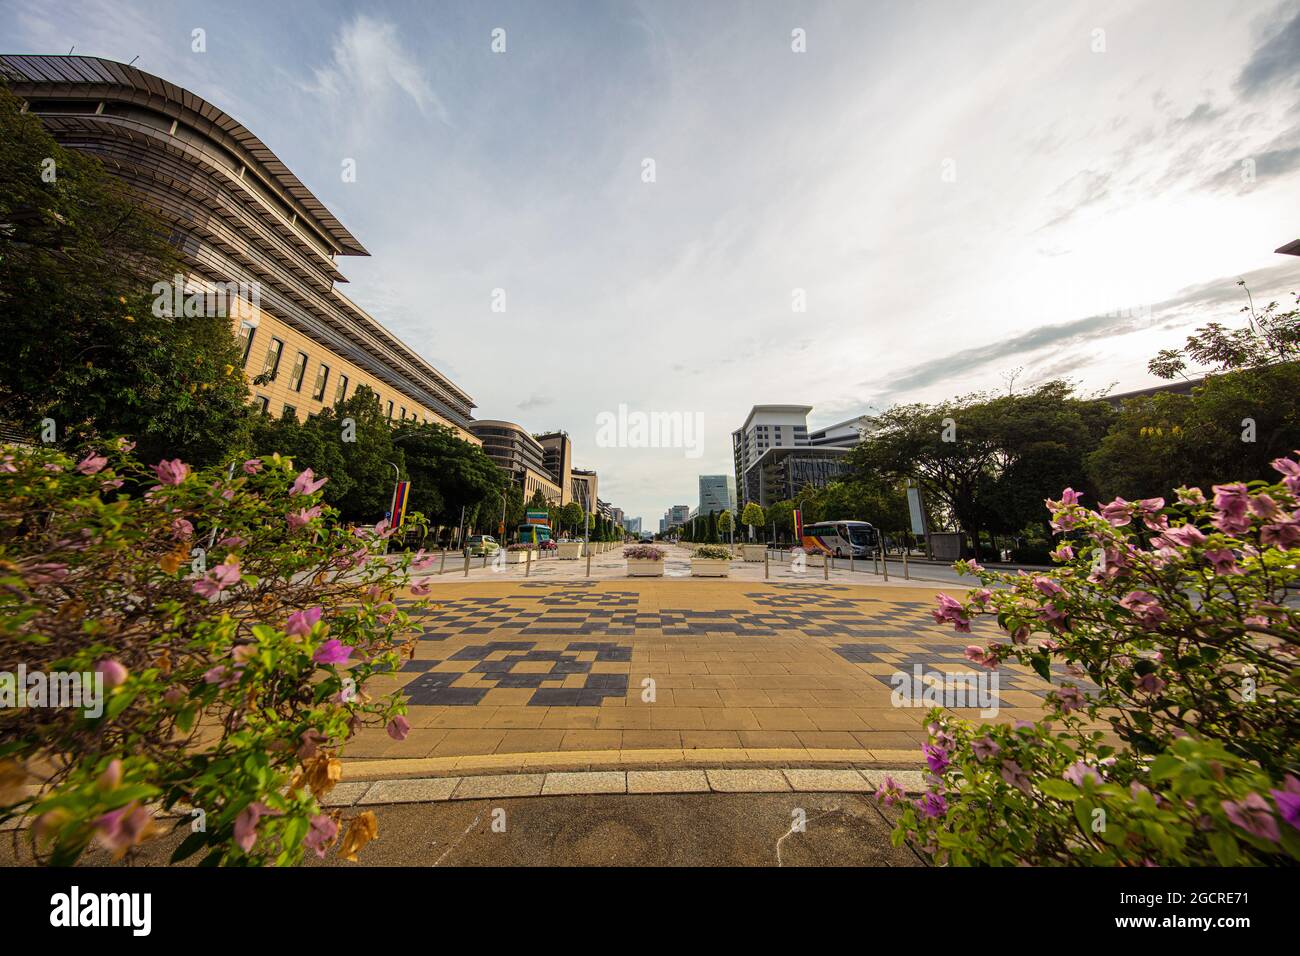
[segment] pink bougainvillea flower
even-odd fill
[[[290,636],[305,636],[310,634],[315,625],[320,621],[323,613],[320,606],[308,609],[296,611],[291,614],[285,628],[285,633]]]
[[[1055,596],[1064,592],[1063,588],[1058,582],[1051,578],[1042,575],[1032,577],[1032,585],[1039,591],[1045,595],[1049,596]]]
[[[1164,529],[1158,539],[1153,539],[1153,543],[1163,546],[1167,544],[1177,547],[1189,547],[1203,544],[1206,540],[1206,536],[1194,525],[1186,524],[1180,526]]]
[[[209,598],[215,597],[227,588],[239,582],[240,578],[240,569],[239,560],[236,555],[228,555],[223,563],[203,576],[193,584],[192,590],[202,596]]]
[[[1300,544],[1300,511],[1296,511],[1287,520],[1265,525],[1261,530],[1261,542],[1267,546],[1272,546],[1282,550],[1287,550]]]
[[[307,468],[296,477],[289,490],[289,495],[312,494],[319,490],[328,480],[328,478],[315,479],[312,468]]]
[[[161,461],[153,467],[158,479],[162,484],[176,486],[181,484],[188,476],[190,472],[189,466],[184,463],[179,459]]]
[[[300,745],[296,752],[296,756],[301,760],[308,760],[316,755],[321,744],[325,743],[329,738],[318,730],[312,728],[303,732],[300,737]]]
[[[966,658],[977,665],[990,669],[997,669],[998,659],[992,648],[986,649],[976,645],[968,645],[964,652]]]
[[[123,764],[120,759],[114,758],[96,780],[97,787],[104,790],[111,790],[119,786],[123,778]]]
[[[172,521],[171,528],[172,536],[178,540],[184,540],[189,538],[193,535],[194,529],[192,523],[182,518],[178,518]]]
[[[240,536],[236,535],[222,538],[217,545],[222,548],[236,548],[241,547],[247,543],[246,539]]]
[[[422,583],[413,585],[409,588],[412,594],[418,596],[424,596],[430,593],[431,589],[431,585],[427,583]]]
[[[1028,795],[1032,795],[1032,785],[1029,777],[1017,762],[1010,760],[1004,760],[1001,765],[1000,776],[1008,784]]]
[[[1213,486],[1214,497],[1213,503],[1216,513],[1212,521],[1215,527],[1227,534],[1241,534],[1249,531],[1251,524],[1248,514],[1249,504],[1248,490],[1242,482],[1233,484]]]
[[[133,801],[101,816],[95,821],[94,830],[100,844],[115,854],[120,854],[143,841],[150,830],[151,816],[148,810],[137,802]]]
[[[262,469],[263,463],[260,458],[251,458],[242,463],[242,470],[249,475],[254,475],[259,473]]]
[[[1205,557],[1210,563],[1215,573],[1219,575],[1239,575],[1243,573],[1236,563],[1236,553],[1229,549],[1213,549],[1205,552]]]
[[[342,644],[338,639],[330,639],[321,645],[313,654],[313,661],[322,664],[342,664],[348,661],[352,652],[352,648]]]
[[[311,520],[321,515],[322,511],[321,506],[317,505],[309,508],[289,513],[286,517],[290,530],[297,530],[309,524]]]
[[[1293,495],[1300,496],[1300,462],[1285,458],[1280,458],[1271,462],[1272,467],[1284,476],[1282,482]],[[1300,450],[1295,453],[1300,457]]]
[[[1132,613],[1143,626],[1149,629],[1167,620],[1169,616],[1160,605],[1156,597],[1145,591],[1136,590],[1128,593],[1119,601],[1119,605]]]
[[[387,723],[386,730],[387,734],[393,739],[399,742],[405,740],[411,730],[409,722],[406,717],[400,715],[395,717]]]
[[[1221,805],[1226,815],[1233,824],[1258,838],[1275,843],[1280,840],[1280,832],[1271,807],[1265,799],[1258,794],[1252,793],[1239,802],[1224,801]]]
[[[990,759],[996,756],[1000,751],[1000,746],[988,735],[972,740],[971,745],[971,750],[976,759],[982,761]]]
[[[937,623],[952,623],[957,632],[970,633],[970,622],[960,602],[948,595],[941,593],[936,596],[939,607],[931,612]]]
[[[304,845],[315,852],[319,858],[323,859],[328,848],[333,844],[338,832],[338,824],[333,818],[325,814],[319,814],[311,819],[308,833],[304,839]]]
[[[887,807],[891,807],[903,798],[903,790],[891,775],[885,774],[882,782],[875,794],[876,799],[881,802]]]
[[[92,475],[96,474],[104,468],[108,461],[107,457],[101,456],[94,452],[91,452],[77,464],[77,471],[84,475]]]
[[[100,487],[101,491],[106,491],[115,490],[124,484],[124,479],[112,479],[101,482]]]
[[[1159,693],[1167,686],[1165,681],[1160,678],[1153,672],[1142,675],[1136,682],[1136,687],[1146,693],[1154,695]]]
[[[1116,497],[1113,501],[1103,506],[1101,510],[1102,517],[1115,527],[1130,525],[1132,505],[1121,497]]]
[[[1060,708],[1063,713],[1067,714],[1085,707],[1087,703],[1087,697],[1075,686],[1066,686],[1059,689],[1056,693]]]
[[[1206,503],[1206,499],[1204,494],[1199,487],[1180,487],[1174,490],[1179,502],[1184,505],[1202,505]]]
[[[24,576],[30,584],[39,585],[57,584],[65,580],[69,574],[68,566],[60,562],[43,562],[24,568]]]
[[[114,688],[124,683],[129,675],[127,668],[112,658],[99,661],[95,666],[95,670],[103,675],[104,685],[109,688]]]
[[[263,816],[277,816],[281,813],[272,809],[259,800],[250,804],[237,816],[234,827],[234,836],[236,844],[246,853],[251,850],[257,840],[257,830],[260,820]]]
[[[1077,761],[1065,770],[1061,777],[1076,786],[1082,787],[1084,779],[1089,779],[1098,784],[1102,783],[1101,774],[1094,768],[1081,761]]]
[[[1283,790],[1274,789],[1270,790],[1282,819],[1292,827],[1300,830],[1300,779],[1291,774],[1286,774]]]
[[[924,818],[934,818],[944,815],[947,810],[946,798],[940,793],[927,792],[913,803]]]
[[[1073,560],[1075,556],[1074,548],[1067,544],[1062,544],[1049,555],[1059,563],[1067,562]]]
[[[926,742],[922,748],[928,766],[933,773],[940,774],[949,766],[949,755],[943,748]]]

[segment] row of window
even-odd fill
[[[270,337],[261,373],[270,383],[277,380],[285,344],[280,338]],[[324,401],[331,374],[331,368],[322,361],[318,368],[310,398],[318,403]],[[290,374],[289,389],[294,392],[301,392],[309,358],[305,352],[299,351]],[[256,332],[255,325],[245,320],[241,324],[240,335],[242,346],[242,365],[247,368]],[[340,373],[335,388],[332,404],[337,405],[346,399],[350,381],[348,375]],[[267,412],[269,403],[265,396],[257,396],[257,403],[263,412]],[[394,415],[394,400],[388,400],[386,404],[386,417],[391,420]],[[296,407],[286,403],[282,415],[296,415]],[[398,406],[398,417],[404,421],[407,417],[407,407]],[[418,413],[412,412],[411,418],[418,421]]]

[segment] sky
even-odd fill
[[[698,474],[732,473],[730,434],[758,402],[811,404],[811,428],[910,402],[1068,377],[1087,393],[1158,385],[1145,363],[1207,320],[1238,322],[1244,277],[1259,304],[1300,289],[1300,259],[1272,251],[1300,234],[1300,0],[1125,2],[570,2],[139,2],[135,0],[0,0],[0,53],[79,53],[130,61],[213,102],[257,133],[372,253],[340,260],[348,294],[475,399],[475,416],[570,432],[576,465],[599,471],[601,496],[654,529],[668,505],[698,503]],[[602,439],[597,424],[623,406],[631,413],[684,413],[701,422],[699,447],[630,448]]]

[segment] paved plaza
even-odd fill
[[[432,592],[437,606],[419,615],[415,651],[400,673],[377,679],[369,688],[379,693],[400,689],[409,702],[410,736],[398,743],[379,729],[365,729],[345,748],[346,779],[402,778],[479,773],[684,767],[781,766],[915,767],[920,762],[927,706],[893,706],[890,676],[899,671],[936,677],[974,672],[962,650],[993,635],[994,625],[977,622],[973,635],[957,634],[932,619],[935,588],[861,586],[805,580],[749,581],[679,578],[570,579],[444,581]],[[1048,684],[1021,666],[1004,666],[997,671],[996,720],[1038,719]],[[955,712],[979,721],[979,711],[961,707]]]

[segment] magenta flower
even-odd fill
[[[304,839],[304,845],[315,852],[319,858],[324,858],[327,849],[335,840],[338,830],[338,825],[333,818],[325,814],[319,814],[311,819],[308,833]]]
[[[146,834],[151,820],[149,811],[134,801],[101,816],[95,822],[94,829],[99,842],[107,849],[116,854],[122,853],[141,842]]]
[[[973,663],[989,669],[996,669],[998,664],[998,658],[993,647],[985,649],[977,645],[968,645],[964,651],[965,657]]]
[[[1067,714],[1085,707],[1087,703],[1087,697],[1075,686],[1066,686],[1061,688],[1056,693],[1062,713]]]
[[[109,460],[105,457],[101,456],[94,452],[91,452],[77,464],[77,471],[84,475],[93,475],[102,470]]]
[[[1202,545],[1206,540],[1206,536],[1193,525],[1187,524],[1164,530],[1158,539],[1152,542],[1158,544],[1166,544],[1178,547],[1188,547]]]
[[[242,470],[249,475],[254,475],[258,473],[262,470],[263,464],[262,460],[258,458],[252,458],[242,463]]]
[[[1129,611],[1145,628],[1150,629],[1167,620],[1168,616],[1155,597],[1146,591],[1136,590],[1127,594],[1119,601],[1119,605]]]
[[[887,807],[891,807],[902,799],[904,795],[901,787],[890,775],[886,773],[881,785],[875,793],[875,797]]]
[[[114,758],[96,780],[97,786],[104,790],[111,790],[120,785],[123,777],[123,765],[120,759]]]
[[[1267,546],[1273,546],[1285,551],[1300,544],[1300,511],[1292,514],[1289,519],[1266,525],[1261,530],[1261,542]]]
[[[102,674],[105,687],[114,688],[124,683],[129,675],[128,669],[115,659],[105,659],[98,662],[95,666],[96,671]]]
[[[251,850],[257,839],[257,828],[262,817],[267,815],[278,816],[281,812],[273,810],[262,802],[258,801],[248,805],[237,817],[234,826],[234,835],[236,844],[246,853]]]
[[[1290,773],[1285,776],[1284,790],[1271,789],[1270,793],[1274,799],[1282,819],[1295,829],[1300,829],[1300,780]]]
[[[352,652],[352,648],[344,645],[337,639],[330,639],[320,646],[313,655],[313,661],[322,664],[343,664],[347,662]]]
[[[428,583],[414,584],[410,588],[411,593],[416,596],[424,596],[430,593],[431,589],[431,585]]]
[[[179,459],[163,460],[153,467],[158,479],[162,484],[176,486],[181,484],[189,475],[189,467]]]
[[[922,795],[914,804],[923,817],[931,819],[944,815],[947,810],[947,803],[945,797],[941,794],[929,792]]]
[[[928,743],[923,745],[922,749],[926,759],[927,764],[933,773],[940,774],[948,767],[950,763],[947,752],[942,748]]]
[[[69,576],[69,570],[66,564],[61,562],[45,562],[30,566],[24,570],[24,575],[29,583],[36,585],[59,584]]]
[[[184,540],[189,538],[193,535],[194,529],[192,523],[185,519],[181,518],[177,518],[172,522],[171,527],[172,536],[178,540]]]
[[[1001,778],[1008,784],[1028,795],[1032,795],[1032,787],[1030,778],[1016,761],[1004,760],[1000,772]]]
[[[328,480],[328,478],[315,479],[314,474],[311,468],[307,468],[297,476],[291,486],[289,495],[312,494],[319,490]]]
[[[1074,549],[1069,544],[1063,544],[1051,553],[1051,557],[1059,563],[1070,561],[1074,559],[1075,555]]]
[[[293,636],[306,636],[310,634],[314,627],[321,619],[323,611],[319,606],[309,609],[296,611],[291,614],[285,628],[286,635]]]
[[[1102,517],[1115,527],[1125,526],[1131,523],[1131,504],[1118,495],[1113,501],[1103,506],[1101,510]]]
[[[950,596],[940,592],[937,596],[939,608],[931,612],[937,623],[952,623],[958,632],[970,633],[970,622],[960,602]]]
[[[1136,682],[1136,687],[1143,692],[1154,695],[1159,693],[1167,686],[1165,681],[1160,678],[1153,672],[1142,675]]]
[[[1180,503],[1186,505],[1202,505],[1206,503],[1206,498],[1200,488],[1196,487],[1180,487],[1174,490]]]
[[[311,520],[319,516],[322,512],[321,506],[317,505],[310,508],[300,510],[296,512],[289,513],[286,517],[290,530],[297,530],[309,524]]]
[[[1213,486],[1214,498],[1213,503],[1216,513],[1212,521],[1215,527],[1227,534],[1241,534],[1249,531],[1251,524],[1248,516],[1249,500],[1248,490],[1242,482],[1233,484]]]
[[[405,740],[411,730],[409,722],[406,717],[400,715],[395,717],[387,724],[386,729],[387,734],[393,739],[399,742]]]
[[[1058,595],[1065,591],[1060,584],[1051,578],[1043,576],[1034,576],[1032,579],[1033,586],[1042,593],[1050,597]]]
[[[1233,824],[1256,837],[1274,843],[1280,841],[1280,832],[1271,807],[1265,799],[1258,794],[1252,793],[1239,802],[1226,801],[1222,803],[1222,809]]]
[[[982,761],[995,757],[1000,751],[1000,746],[988,735],[974,739],[971,743],[971,751],[977,760]]]
[[[1280,458],[1271,462],[1272,467],[1284,476],[1282,482],[1293,495],[1300,496],[1300,462],[1284,458]],[[1295,453],[1300,456],[1300,450]]]
[[[1077,761],[1065,770],[1062,776],[1065,780],[1081,788],[1085,779],[1089,779],[1098,784],[1102,783],[1102,778],[1099,772],[1094,768],[1081,761]]]
[[[238,557],[234,555],[228,555],[224,562],[195,582],[192,586],[192,590],[201,596],[212,598],[218,595],[227,588],[239,582],[240,578],[240,569]]]

